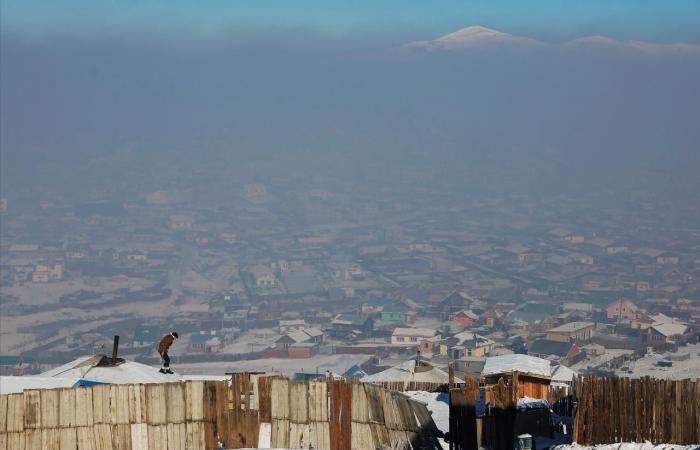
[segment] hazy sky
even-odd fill
[[[644,52],[601,48],[565,49],[557,44],[543,49],[480,48],[404,59],[395,48],[414,39],[431,39],[469,25],[482,25],[555,43],[593,34],[663,43],[676,42],[700,44],[700,1],[640,1],[462,1],[366,0],[343,2],[302,0],[134,1],[3,0],[0,78],[0,168],[4,186],[57,173],[51,164],[63,164],[69,177],[76,163],[124,152],[169,152],[201,159],[206,151],[294,156],[296,151],[337,152],[339,157],[446,163],[455,168],[482,163],[530,168],[555,164],[584,175],[606,171],[609,180],[628,172],[643,182],[650,171],[666,170],[660,180],[683,173],[697,186],[700,167],[700,52]]]
[[[322,0],[219,0],[203,1],[181,0],[108,0],[96,1],[74,0],[3,0],[2,5],[2,18],[5,29],[36,33],[60,31],[73,33],[88,30],[93,32],[109,30],[123,32],[136,29],[194,31],[205,34],[243,27],[262,29],[266,27],[309,27],[339,34],[371,31],[433,33],[443,33],[469,25],[480,25],[552,39],[574,37],[587,34],[606,34],[617,38],[662,41],[700,42],[700,2],[693,0],[585,0],[501,0],[444,0],[436,1],[414,0],[366,0],[344,1]]]

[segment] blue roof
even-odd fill
[[[71,387],[88,387],[98,385],[106,384],[110,384],[110,383],[91,380],[85,379],[80,379]]]

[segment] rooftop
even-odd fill
[[[572,322],[570,323],[564,324],[560,326],[547,330],[549,332],[560,332],[565,333],[570,332],[574,332],[595,326],[594,322]]]

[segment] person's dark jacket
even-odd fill
[[[175,340],[173,336],[169,334],[165,336],[164,336],[160,342],[158,349],[160,355],[167,353],[170,347],[174,341]]]

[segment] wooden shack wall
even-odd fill
[[[0,450],[39,450],[43,449],[70,450],[178,450],[183,449],[204,450],[208,448],[205,439],[205,418],[202,413],[204,401],[203,381],[191,381],[184,383],[117,385],[100,385],[85,387],[37,390],[27,390],[20,394],[0,395]]]

